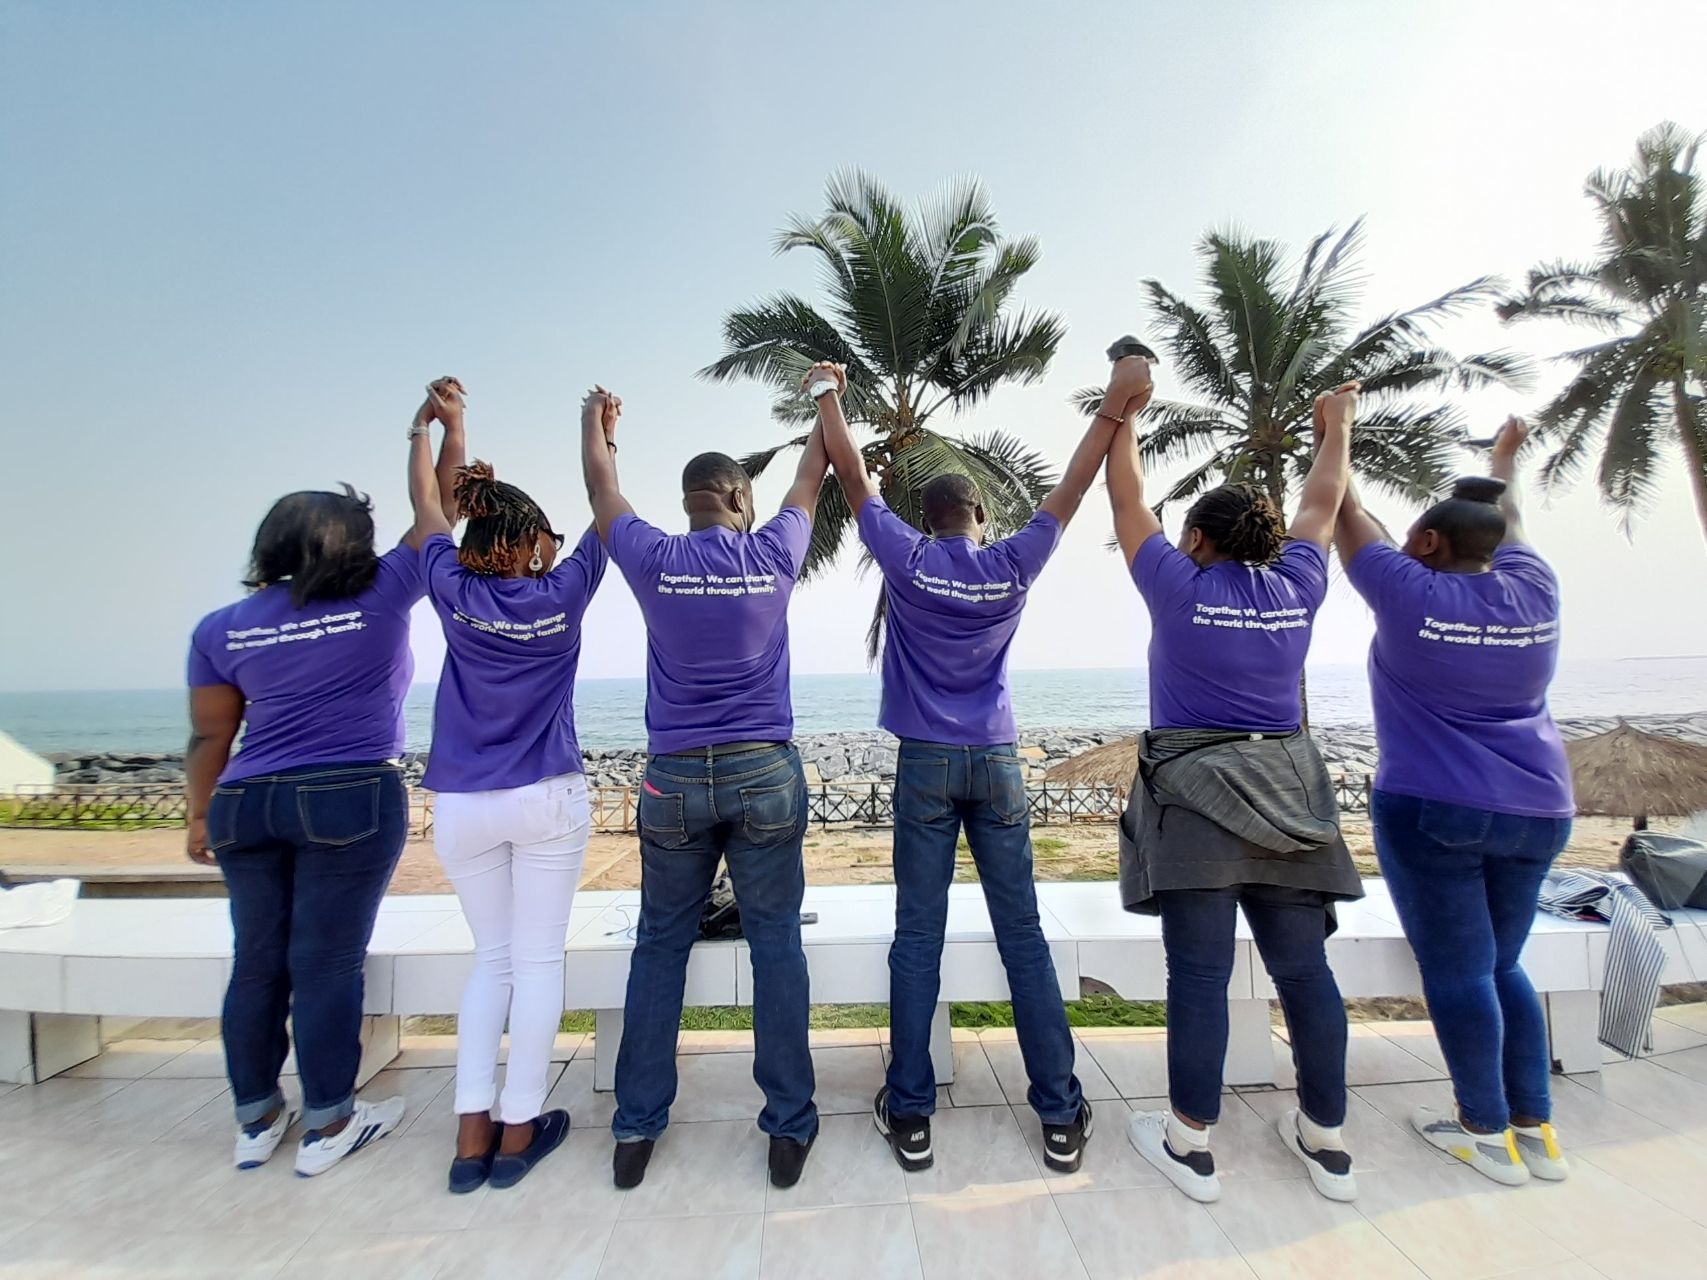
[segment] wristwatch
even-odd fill
[[[808,392],[809,398],[815,402],[825,395],[829,393],[838,391],[838,385],[835,380],[826,378],[816,381],[810,385]]]

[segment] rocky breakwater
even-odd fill
[[[896,739],[874,730],[800,736],[797,740],[809,782],[858,785],[889,782],[895,775]],[[181,754],[61,752],[49,755],[63,784],[134,785],[181,784],[184,773]],[[1097,729],[1044,729],[1021,732],[1019,746],[1032,780],[1038,780],[1053,767],[1086,750],[1132,736],[1131,727],[1119,726]],[[1311,729],[1332,771],[1354,776],[1374,773],[1378,759],[1373,729],[1370,725],[1330,724]],[[583,752],[590,785],[638,787],[645,769],[646,753],[639,748],[587,749]],[[1690,714],[1628,717],[1628,722],[1645,731],[1707,743],[1707,712]],[[1617,723],[1613,716],[1562,720],[1559,728],[1568,740],[1610,730]],[[402,760],[410,784],[417,784],[426,766],[426,752],[408,752]]]

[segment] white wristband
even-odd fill
[[[815,402],[825,395],[838,390],[838,384],[833,379],[822,379],[811,384],[808,390],[809,398]]]

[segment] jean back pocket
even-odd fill
[[[298,785],[296,792],[298,814],[307,840],[311,843],[334,847],[348,846],[373,837],[378,832],[380,823],[380,777],[367,777],[346,781]]]

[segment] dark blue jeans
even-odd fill
[[[1236,908],[1242,907],[1264,963],[1276,987],[1287,1023],[1297,1075],[1300,1107],[1309,1118],[1326,1127],[1343,1124],[1346,1110],[1347,1015],[1325,953],[1328,920],[1326,897],[1321,892],[1257,884],[1214,889],[1167,890],[1155,894],[1160,911],[1167,968],[1167,1044],[1170,1102],[1181,1115],[1207,1125],[1218,1120],[1228,1034],[1227,986],[1234,968]]]
[[[638,810],[642,865],[641,910],[627,988],[623,1034],[616,1066],[613,1132],[617,1138],[657,1138],[666,1126],[677,1089],[676,1050],[688,959],[720,858],[727,863],[751,956],[754,984],[755,1079],[767,1101],[757,1121],[763,1132],[804,1142],[816,1132],[815,1077],[808,1044],[809,986],[799,919],[804,890],[803,843],[807,818],[805,781],[797,750],[779,743],[718,755],[702,753],[653,756],[648,764]]]
[[[889,953],[892,1055],[887,1076],[893,1115],[926,1116],[935,1111],[936,1087],[930,1052],[931,1023],[940,990],[940,965],[957,844],[963,827],[981,882],[1011,994],[1018,1043],[1029,1078],[1028,1101],[1045,1124],[1068,1124],[1078,1116],[1083,1096],[1074,1072],[1074,1046],[1052,960],[1040,923],[1034,883],[1028,808],[1022,768],[1014,746],[956,746],[904,740],[900,747],[895,787],[893,860],[897,894],[895,936]]]
[[[208,815],[209,843],[227,882],[234,933],[234,964],[224,1004],[222,1030],[237,1118],[242,1125],[258,1121],[283,1101],[278,1081],[291,1042],[286,1019],[292,1023],[304,1100],[304,1126],[315,1130],[351,1114],[360,1059],[364,961],[379,907],[407,836],[407,797],[400,773],[393,765],[360,763],[312,766],[217,786]]]
[[[1569,839],[1571,820],[1511,815],[1375,791],[1370,806],[1379,863],[1420,970],[1427,1002],[1464,1122],[1479,1131],[1502,1132],[1516,1115],[1528,1121],[1550,1120],[1550,1055],[1543,1007],[1518,961],[1535,917],[1540,886],[1552,862]]]

